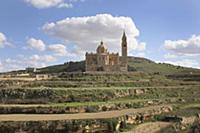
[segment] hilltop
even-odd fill
[[[134,80],[132,78],[139,80],[146,79],[150,80],[151,78],[152,77],[158,80],[165,79],[166,77],[174,80],[195,81],[200,81],[200,69],[181,67],[183,66],[175,66],[170,64],[162,63],[157,63],[151,60],[145,58],[135,57],[128,57],[128,73],[117,73],[119,74],[113,73],[101,73],[101,75],[94,73],[82,73],[85,72],[85,61],[72,62],[68,62],[63,64],[50,66],[42,68],[37,68],[36,72],[24,70],[8,72],[3,74],[14,75],[14,77],[19,74],[28,73],[30,77],[34,78],[36,74],[43,74],[54,75],[58,78],[68,78],[64,80],[70,80],[71,82],[70,74],[73,73],[73,80],[75,81],[80,78],[85,81],[93,79],[93,83],[95,81],[99,81],[100,79],[109,80],[115,81],[115,78],[121,79],[123,81],[130,81]]]
[[[157,63],[151,60],[145,58],[135,57],[128,57],[128,67],[129,71],[133,72],[135,71],[147,73],[156,73],[164,75],[168,75],[180,73],[187,73],[187,74],[192,72],[195,73],[200,73],[200,71],[199,69],[189,68],[179,66],[175,66],[170,64],[162,63]],[[85,70],[85,61],[81,61],[77,62],[70,62],[59,65],[50,66],[38,69],[39,71],[39,73],[51,73],[70,72],[84,72]]]

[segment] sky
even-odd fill
[[[62,64],[69,61],[77,61],[84,60],[86,52],[94,52],[101,41],[103,41],[110,52],[121,53],[120,42],[124,30],[126,32],[128,40],[128,50],[129,56],[145,57],[154,61],[189,67],[200,68],[200,0],[167,0],[163,1],[159,0],[2,0],[0,3],[0,72],[23,69],[30,67],[43,67],[56,64]]]

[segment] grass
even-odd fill
[[[179,98],[170,98],[154,99],[138,99],[124,98],[120,98],[122,99],[117,99],[109,101],[103,102],[76,102],[60,103],[49,103],[48,105],[52,106],[53,107],[72,107],[87,106],[94,106],[103,105],[118,104],[134,103],[141,103],[141,104],[145,102],[152,101],[158,101],[163,102],[167,100],[168,99],[172,99],[176,100]],[[200,104],[186,104],[185,106],[181,107],[181,109],[195,107],[199,107],[200,109]],[[175,103],[171,102],[168,104],[174,104],[177,108],[178,104],[180,107],[180,103]]]
[[[182,109],[191,108],[200,108],[200,103],[195,103],[193,104],[184,105],[180,108]]]
[[[79,71],[81,72],[85,70],[85,62],[83,61],[79,61],[81,62],[71,62],[65,63],[60,65],[50,66],[43,68],[38,69],[39,71],[39,73],[53,73],[68,72]]]
[[[185,84],[185,83],[190,84],[198,84],[191,81],[199,81],[200,77],[200,70],[198,69],[179,67],[181,66],[175,66],[167,64],[159,64],[144,58],[129,57],[129,67],[133,69],[127,73],[90,73],[82,73],[85,66],[84,61],[78,62],[72,62],[66,63],[61,65],[51,66],[45,68],[37,69],[42,73],[55,73],[55,74],[59,73],[59,76],[50,80],[44,81],[36,81],[27,83],[22,85],[22,87],[38,87],[42,86],[59,88],[60,87],[71,88],[97,87],[120,87],[118,86],[125,87],[135,87],[139,86],[143,87],[154,86],[167,86]],[[189,79],[187,78],[190,82],[181,82],[186,79],[184,77],[186,74]],[[5,86],[6,83],[0,82],[0,86]],[[66,73],[68,72],[76,72],[74,73]],[[191,75],[191,72],[195,74]],[[198,75],[193,75],[196,74]]]
[[[157,116],[163,116],[161,117],[166,116],[177,116],[181,118],[182,117],[186,117],[197,116],[195,115],[200,114],[200,105],[198,101],[197,103],[191,102],[187,102],[185,103],[177,103],[173,104],[173,111],[168,113],[165,113]]]
[[[135,57],[128,57],[128,61],[129,69],[130,71],[134,71],[148,73],[159,73],[163,75],[167,75],[170,74],[188,72],[200,72],[200,70],[198,69],[188,68],[166,64],[156,63],[148,59]],[[85,71],[85,61],[81,61],[77,62],[70,62],[58,65],[50,66],[43,68],[39,68],[39,73],[53,73],[70,72],[81,72]]]
[[[134,67],[136,71],[141,71],[147,73],[159,73],[163,75],[173,74],[178,73],[183,73],[188,72],[186,73],[193,72],[200,72],[200,70],[199,69],[187,68],[179,66],[169,65],[171,64],[160,63],[156,63],[147,59],[143,58],[135,58],[131,57],[133,58],[129,58],[129,66]]]
[[[174,112],[173,113],[173,114],[181,116],[189,117],[192,116],[197,116],[195,115],[200,114],[200,104],[198,103],[188,103],[190,104],[186,104],[178,105],[178,109]]]
[[[177,78],[176,74],[187,74],[191,72],[196,73],[194,72],[200,73],[200,70],[197,69],[187,68],[165,64],[156,63],[152,61],[142,58],[135,58],[131,57],[129,60],[129,67],[133,71],[125,74],[99,74],[75,73],[63,73],[59,78],[48,81],[42,81],[34,82],[36,86],[49,86],[47,87],[34,87],[28,86],[23,90],[5,89],[1,96],[2,98],[6,93],[5,101],[12,100],[17,102],[21,97],[22,101],[27,100],[27,104],[31,100],[37,100],[41,98],[42,101],[46,100],[44,104],[38,104],[38,108],[45,106],[44,107],[61,110],[67,107],[86,107],[90,112],[95,111],[93,107],[101,106],[120,105],[120,108],[137,108],[149,105],[148,104],[148,101],[157,101],[152,104],[173,104],[175,108],[174,112],[170,113],[171,114],[186,116],[190,115],[194,115],[200,112],[200,86],[199,82],[195,82],[196,86],[184,85],[185,84],[189,84],[192,82],[185,82],[177,81],[174,79],[169,79],[164,75],[175,75],[175,78]],[[81,62],[76,62],[66,63],[62,65],[52,66],[44,68],[39,69],[41,74],[42,73],[82,72],[85,66],[83,61]],[[130,93],[129,89],[143,89],[147,90],[144,94],[138,95]],[[120,98],[120,94],[124,94],[122,98]],[[199,79],[198,75],[194,79]],[[131,95],[124,95],[128,93]],[[182,79],[182,75],[180,76]],[[193,79],[193,75],[191,79]]]
[[[63,103],[49,103],[50,106],[55,107],[64,107],[62,106],[67,107],[72,107],[87,106],[94,106],[103,105],[116,104],[120,104],[131,103],[135,103],[146,102],[150,100],[148,99],[139,99],[135,100],[131,99],[122,99],[120,100],[116,100],[104,102],[79,102]],[[153,99],[156,100],[158,99]]]
[[[69,88],[49,88],[45,87],[27,88],[21,89],[23,88],[15,89],[1,89],[0,94],[0,99],[6,102],[6,103],[18,101],[18,103],[35,103],[39,102],[43,103],[47,103],[51,102],[52,103],[75,102],[104,102],[114,100],[119,100],[119,97],[138,100],[136,99],[164,99],[168,98],[170,102],[171,101],[175,98],[179,99],[181,104],[185,101],[190,102],[199,102],[200,92],[199,86],[159,86],[155,87],[91,87],[85,88],[87,87]],[[135,90],[139,90],[142,89],[142,91],[138,93],[139,92]]]

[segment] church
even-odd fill
[[[120,57],[119,53],[109,53],[108,50],[103,42],[101,42],[99,46],[97,48],[96,53],[86,53],[86,72],[106,72],[127,72],[128,70],[127,50],[127,39],[126,34],[124,31],[122,38],[121,47],[122,53]]]

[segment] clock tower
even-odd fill
[[[127,40],[126,33],[124,32],[122,37],[122,41],[121,45],[122,49],[122,57],[127,57]]]

